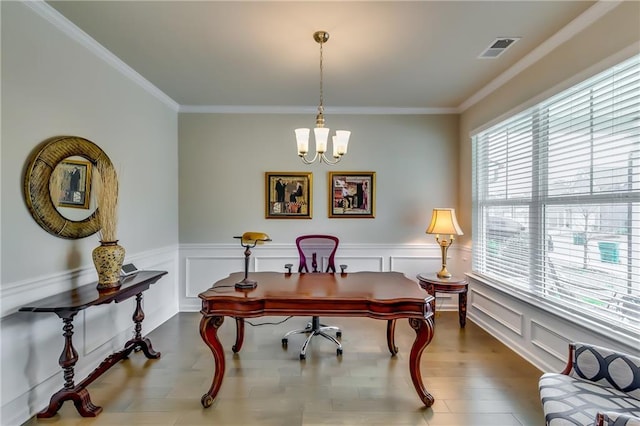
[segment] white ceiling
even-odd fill
[[[578,29],[591,18],[603,2],[566,0],[557,1],[258,1],[49,1],[50,5],[185,109],[195,105],[213,108],[261,108],[316,107],[319,100],[319,46],[311,37],[316,30],[329,31],[330,39],[324,46],[324,101],[327,111],[344,109],[460,111],[480,97],[486,85],[494,86]],[[498,37],[522,37],[498,59],[481,59],[477,56]]]

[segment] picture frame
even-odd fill
[[[312,197],[313,177],[311,172],[265,172],[265,217],[268,219],[312,219]]]
[[[60,169],[61,182],[60,195],[56,206],[83,209],[89,209],[91,194],[92,168],[93,164],[88,161],[70,159],[66,159],[57,164]]]
[[[375,218],[376,173],[371,171],[359,172],[329,172],[328,176],[329,178],[328,192],[329,200],[329,218]]]

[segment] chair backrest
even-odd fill
[[[327,272],[335,272],[335,255],[339,242],[337,237],[329,235],[303,235],[296,238],[296,245],[298,249],[300,262],[298,272]]]

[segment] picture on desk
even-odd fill
[[[267,219],[312,219],[312,173],[308,172],[265,172],[265,214]]]
[[[375,218],[375,172],[329,172],[329,218]]]

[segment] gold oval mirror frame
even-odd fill
[[[95,166],[104,167],[113,167],[109,158],[96,144],[84,138],[73,136],[61,136],[48,139],[38,146],[30,158],[24,176],[24,192],[26,203],[33,217],[42,228],[51,234],[66,239],[80,239],[91,235],[101,230],[96,211],[83,220],[71,220],[64,217],[57,209],[51,197],[49,185],[52,173],[60,162],[69,157],[78,156],[85,158]]]

